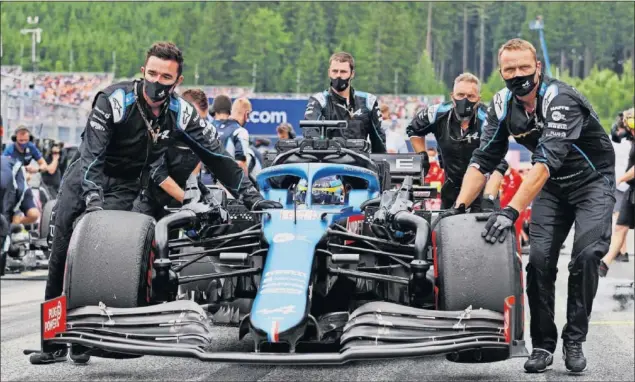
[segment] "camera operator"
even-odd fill
[[[54,143],[45,155],[45,160],[47,164],[47,170],[42,173],[42,182],[53,199],[57,195],[62,177],[60,168],[61,160],[61,149],[60,144]]]

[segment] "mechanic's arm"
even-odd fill
[[[560,94],[553,99],[545,119],[545,129],[539,141],[532,159],[534,165],[508,205],[518,211],[523,211],[538,194],[551,175],[556,173],[561,167],[575,142],[580,136],[584,120],[584,116],[579,103],[566,94]],[[552,118],[553,109],[561,110],[564,117],[555,122]]]
[[[185,192],[169,175],[166,157],[167,153],[165,153],[156,160],[150,164],[150,176],[153,182],[173,198],[181,203],[183,203]]]
[[[35,159],[39,166],[39,172],[46,172],[48,167],[48,166],[40,150],[35,145],[35,144],[31,144],[33,157]]]
[[[247,154],[247,150],[249,146],[249,136],[248,131],[243,127],[239,127],[241,128],[236,129],[232,138],[233,140],[235,150],[235,154],[234,156],[236,161],[246,174],[248,174]]]
[[[420,153],[426,151],[425,135],[436,132],[436,123],[430,123],[428,116],[428,109],[424,108],[417,113],[406,128],[406,132],[416,153]]]
[[[372,108],[370,112],[370,116],[371,130],[366,133],[370,136],[371,146],[371,153],[387,153],[386,142],[386,137],[385,133],[381,127],[381,112],[379,109],[378,103],[379,102],[375,101]]]
[[[500,163],[496,168],[496,169],[490,176],[485,186],[483,195],[491,195],[495,197],[498,197],[500,186],[503,180],[505,174],[509,166],[508,162],[504,159]]]
[[[464,177],[455,205],[457,207],[463,204],[467,207],[476,199],[486,183],[486,178],[485,174],[491,174],[501,162],[504,158],[508,150],[509,142],[507,129],[499,128],[498,118],[495,111],[493,100],[488,109],[488,115],[487,120],[483,123],[481,137],[481,146],[473,151],[471,162]]]
[[[496,198],[499,194],[501,184],[503,179],[503,175],[498,171],[494,171],[490,176],[484,188],[483,195],[490,195]]]
[[[635,166],[633,166],[629,169],[619,178],[617,183],[620,184],[624,182],[627,182],[635,178]]]
[[[200,174],[202,165],[200,161],[195,168],[192,173],[193,174],[197,176]]]
[[[106,95],[100,94],[95,102],[95,106],[89,115],[83,135],[83,140],[80,146],[80,158],[79,162],[81,170],[82,199],[84,200],[87,206],[102,207],[104,198],[102,184],[104,161],[104,155],[113,133],[114,128],[112,108]],[[104,110],[108,116],[108,119],[99,111]]]
[[[256,202],[263,200],[260,194],[243,171],[235,161],[233,157],[224,149],[216,134],[215,129],[209,122],[199,118],[195,110],[191,119],[185,128],[179,136],[182,141],[189,146],[209,169],[214,169],[215,176],[235,198],[241,197],[246,206],[251,209]]]

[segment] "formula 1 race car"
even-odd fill
[[[302,121],[300,127],[319,127],[320,135],[281,143],[286,146],[256,178],[262,197],[282,203],[284,208],[251,212],[237,201],[229,202],[222,191],[202,202],[194,180],[187,184],[185,205],[157,222],[147,216],[125,211],[96,211],[85,216],[77,223],[69,248],[63,296],[42,303],[42,344],[71,344],[71,353],[108,358],[131,358],[147,355],[189,357],[207,361],[264,364],[341,364],[352,361],[445,354],[448,360],[458,362],[490,362],[528,355],[523,342],[524,313],[521,260],[516,254],[512,233],[504,243],[488,244],[479,236],[487,215],[467,214],[438,219],[433,212],[411,208],[418,199],[433,196],[433,189],[415,185],[425,174],[402,174],[421,169],[408,165],[406,169],[386,162],[386,153],[373,160],[365,140],[328,139],[329,129],[346,127],[346,121]],[[252,352],[220,350],[213,335],[214,326],[238,326],[238,341],[252,341]],[[314,186],[329,177],[341,178],[343,200],[325,200],[320,190],[314,195]],[[300,181],[306,182],[306,190],[298,190]]]

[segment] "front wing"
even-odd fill
[[[504,355],[494,360],[527,355],[523,341],[515,340],[514,311],[510,306],[503,314],[486,310],[444,311],[418,309],[385,302],[375,302],[367,303],[351,313],[340,338],[340,351],[328,353],[280,353],[215,351],[212,330],[213,324],[202,307],[192,301],[184,300],[140,308],[110,308],[103,306],[89,306],[68,311],[65,320],[65,326],[52,336],[43,339],[43,343],[63,343],[81,345],[89,349],[91,355],[112,358],[123,358],[146,355],[196,358],[203,361],[259,364],[328,365],[338,365],[353,361],[378,359],[405,358],[451,353],[457,355],[465,351],[483,353],[484,359],[489,351]],[[46,319],[44,308],[41,315]],[[45,324],[43,320],[43,336]]]

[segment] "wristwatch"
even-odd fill
[[[495,202],[496,198],[494,195],[488,194],[484,194],[483,197],[485,199],[487,199],[493,202],[494,200]]]

